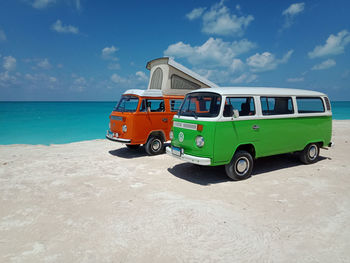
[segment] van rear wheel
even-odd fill
[[[234,155],[230,163],[226,165],[225,166],[225,170],[228,177],[235,181],[242,180],[249,178],[251,175],[253,167],[253,159],[250,153],[246,151],[237,151]]]
[[[134,150],[138,149],[140,146],[139,144],[132,145],[128,144],[127,145],[126,144],[127,148]]]
[[[310,164],[316,162],[319,156],[319,145],[315,143],[310,143],[312,144],[308,144],[300,154],[300,160],[305,164]]]
[[[145,145],[145,149],[148,155],[155,155],[160,154],[164,152],[164,144],[161,138],[157,136],[151,136],[148,140],[146,144]]]

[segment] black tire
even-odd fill
[[[254,162],[252,156],[249,152],[245,151],[237,151],[234,155],[230,163],[226,165],[225,166],[225,170],[228,177],[235,181],[242,180],[246,179],[250,177],[252,172]]]
[[[148,155],[155,155],[160,154],[164,152],[164,145],[163,141],[160,137],[156,136],[151,136],[148,140],[146,144],[145,145],[145,149]]]
[[[135,150],[139,148],[141,146],[139,144],[133,145],[128,144],[126,145],[127,147],[128,148],[132,150]]]
[[[305,164],[309,164],[314,163],[316,162],[319,156],[320,148],[319,150],[319,145],[315,143],[310,143],[312,144],[308,144],[300,154],[299,157],[301,162]]]

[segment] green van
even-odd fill
[[[197,90],[187,94],[178,113],[173,119],[173,126],[170,132],[171,146],[166,148],[166,152],[170,155],[195,164],[212,166],[225,165],[226,174],[233,180],[241,180],[250,177],[253,167],[253,160],[261,157],[294,152],[299,153],[301,161],[306,164],[313,163],[318,159],[320,147],[331,147],[332,121],[332,115],[330,103],[327,95],[319,92],[295,89],[234,87],[236,88],[214,88]]]

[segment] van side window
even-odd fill
[[[323,103],[320,97],[298,97],[296,98],[298,109],[298,113],[314,113],[323,112],[325,111]]]
[[[172,112],[177,112],[179,109],[181,105],[183,100],[179,99],[172,99],[174,100],[170,100],[170,107]]]
[[[292,99],[291,97],[260,97],[262,110],[263,115],[274,115],[289,114],[293,114],[294,110],[293,106]]]
[[[164,100],[158,99],[143,99],[140,108],[140,112],[146,112],[147,110],[147,108],[149,108],[151,112],[164,112],[165,109],[164,104]]]
[[[233,110],[233,109],[237,109],[239,112],[239,116],[248,116],[255,115],[255,108],[254,101],[253,97],[227,97],[226,100],[225,107],[226,109],[231,108],[231,107],[227,107],[226,105],[231,105]],[[226,117],[230,116],[228,112],[225,112],[225,108],[224,110],[224,117]]]

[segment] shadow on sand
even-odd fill
[[[124,145],[123,147],[118,149],[109,151],[109,155],[110,154],[114,156],[126,159],[140,158],[141,157],[148,156],[144,148],[144,146],[141,146],[137,149],[130,149],[128,148]],[[170,145],[169,143],[165,143],[164,146],[165,147]]]
[[[130,149],[125,146],[126,147],[124,147],[114,150],[109,151],[109,155],[110,154],[114,156],[126,159],[130,159],[142,157],[147,156],[147,154],[144,149],[144,147],[140,147],[137,149]]]
[[[167,168],[169,172],[178,178],[186,180],[190,182],[202,185],[207,185],[231,181],[231,180],[226,174],[224,166],[216,166],[212,167],[208,166],[202,166],[196,165],[189,163],[182,163],[171,167],[173,168]],[[260,158],[255,161],[252,176],[261,175],[273,171],[281,170],[297,166],[304,165],[299,160],[297,156],[290,154],[282,154],[284,155],[279,155]],[[318,160],[319,162],[328,158],[320,156]]]

